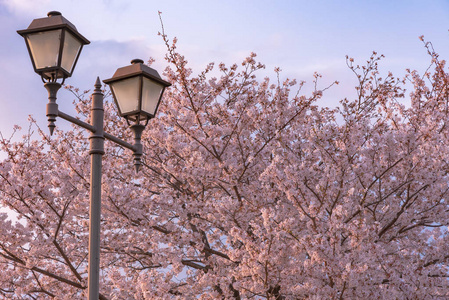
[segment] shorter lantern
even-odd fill
[[[143,64],[142,59],[135,59],[131,61],[131,65],[117,69],[112,78],[102,81],[110,86],[113,96],[119,110],[119,114],[123,117],[138,124],[142,121],[146,122],[150,119],[154,117],[156,113],[165,88],[171,85],[169,82],[163,80],[159,75],[157,71]]]
[[[75,26],[62,16],[60,12],[53,11],[48,13],[46,18],[35,19],[26,30],[22,30],[16,31],[25,39],[35,72],[39,74],[46,81],[54,82],[59,78],[66,78],[71,76],[83,46],[90,43],[89,41],[78,32]]]

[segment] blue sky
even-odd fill
[[[353,1],[345,0],[249,1],[239,0],[215,1],[91,0],[0,0],[0,124],[0,131],[5,137],[11,133],[13,124],[18,124],[26,128],[28,115],[32,114],[42,127],[46,126],[45,109],[47,95],[40,79],[33,71],[23,38],[17,34],[16,30],[27,28],[33,19],[45,17],[47,12],[53,10],[59,11],[78,28],[80,32],[92,42],[84,48],[73,76],[65,82],[83,89],[91,89],[97,75],[102,79],[110,78],[117,68],[128,64],[133,57],[146,60],[151,56],[156,59],[155,68],[162,72],[166,64],[163,59],[165,51],[163,42],[157,34],[161,29],[157,11],[162,12],[166,33],[171,37],[178,37],[180,50],[186,57],[197,74],[209,62],[239,63],[251,52],[258,53],[258,59],[268,67],[260,76],[272,75],[273,67],[280,67],[283,71],[282,76],[310,82],[315,70],[323,75],[323,85],[338,79],[342,84],[331,89],[321,105],[335,106],[341,98],[353,96],[354,77],[345,65],[345,54],[354,57],[360,64],[368,58],[373,50],[386,56],[381,65],[382,72],[392,71],[397,76],[404,76],[406,67],[424,72],[430,61],[423,46],[418,37],[422,35],[433,44],[443,58],[449,57],[449,1],[445,0],[403,0]],[[58,93],[59,109],[73,114],[72,98],[69,92],[62,90]],[[64,121],[58,120],[57,125],[61,126]]]

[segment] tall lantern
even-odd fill
[[[59,78],[64,79],[71,76],[83,46],[90,43],[89,41],[78,32],[75,26],[62,16],[60,12],[52,11],[47,14],[47,18],[34,19],[27,29],[16,31],[25,39],[35,72],[39,74],[45,82],[54,82]]]
[[[118,107],[120,115],[130,121],[140,124],[141,121],[145,122],[154,117],[156,113],[165,88],[171,85],[169,82],[163,80],[159,75],[157,71],[143,64],[143,60],[139,59],[135,59],[131,61],[131,65],[117,69],[112,78],[102,81],[110,86],[115,101]]]

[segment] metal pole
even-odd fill
[[[94,93],[92,95],[91,122],[95,130],[90,137],[91,170],[90,197],[90,215],[89,238],[89,252],[88,291],[88,300],[99,300],[99,282],[100,260],[100,232],[101,210],[101,196],[102,156],[104,153],[104,140],[103,121],[104,117],[103,100],[103,94],[101,91],[101,82],[97,76]]]

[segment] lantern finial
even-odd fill
[[[142,64],[145,62],[141,59],[135,59],[131,60],[131,63],[132,65],[137,64]]]
[[[47,13],[48,18],[49,17],[56,16],[61,16],[62,14],[60,12],[56,11],[51,11]]]

